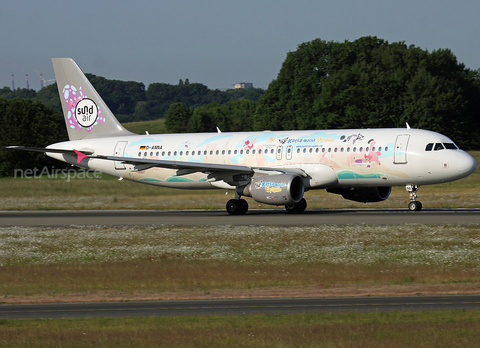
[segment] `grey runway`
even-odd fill
[[[393,209],[358,210],[338,209],[327,210],[317,209],[308,210],[302,214],[290,214],[281,209],[257,210],[252,209],[244,216],[231,216],[222,210],[119,210],[111,211],[107,210],[85,211],[0,211],[0,227],[15,226],[56,226],[83,225],[174,225],[181,226],[204,225],[250,225],[273,226],[299,226],[329,224],[339,225],[348,224],[374,224],[378,225],[413,224],[480,224],[480,209],[427,209],[420,212],[411,212],[407,210]]]
[[[4,319],[51,318],[55,319],[64,318],[109,317],[137,317],[158,316],[233,315],[271,314],[320,313],[361,312],[408,311],[447,310],[459,309],[466,310],[480,310],[480,295],[464,295],[462,296],[412,296],[390,297],[350,297],[316,298],[262,299],[197,300],[126,302],[69,303],[31,304],[0,304],[0,318]]]

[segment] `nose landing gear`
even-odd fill
[[[417,197],[417,192],[419,188],[419,185],[415,185],[411,184],[413,185],[407,185],[406,188],[407,192],[409,192],[410,197],[410,201],[408,205],[408,209],[411,211],[421,211],[423,206],[421,202],[416,200],[418,196]]]

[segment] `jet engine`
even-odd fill
[[[354,201],[359,202],[367,203],[384,201],[388,198],[391,192],[391,187],[353,187],[351,188],[341,188],[327,189],[327,193],[328,192],[336,194],[340,194],[345,199]]]
[[[289,205],[297,203],[303,198],[305,188],[303,179],[299,175],[285,174],[280,174],[276,175],[268,175],[253,177],[248,185],[237,188],[237,192],[241,195],[251,197],[256,201],[262,203],[274,205]]]

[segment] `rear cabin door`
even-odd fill
[[[394,164],[406,164],[407,162],[407,149],[410,136],[409,134],[400,134],[402,135],[398,135],[396,141],[394,151]]]
[[[283,146],[279,145],[278,147],[277,145],[276,154],[276,160],[282,160],[283,148]]]
[[[287,148],[286,154],[286,158],[287,160],[291,160],[292,158],[293,149],[293,145],[288,145]]]
[[[115,147],[114,156],[117,157],[123,157],[126,146],[128,142],[126,141],[118,141]],[[124,170],[126,169],[124,164],[120,161],[115,161],[115,169],[120,170]]]

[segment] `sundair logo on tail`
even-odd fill
[[[98,110],[97,106],[94,101],[88,98],[84,98],[78,102],[75,108],[75,116],[79,125],[85,128],[92,126],[96,121],[98,117]]]
[[[93,100],[89,99],[86,94],[83,93],[83,88],[81,85],[79,89],[72,85],[66,85],[63,89],[62,95],[68,108],[68,118],[67,123],[69,128],[74,129],[82,130],[86,129],[89,133],[95,125],[101,123],[105,123],[105,117],[102,116],[102,111]]]

